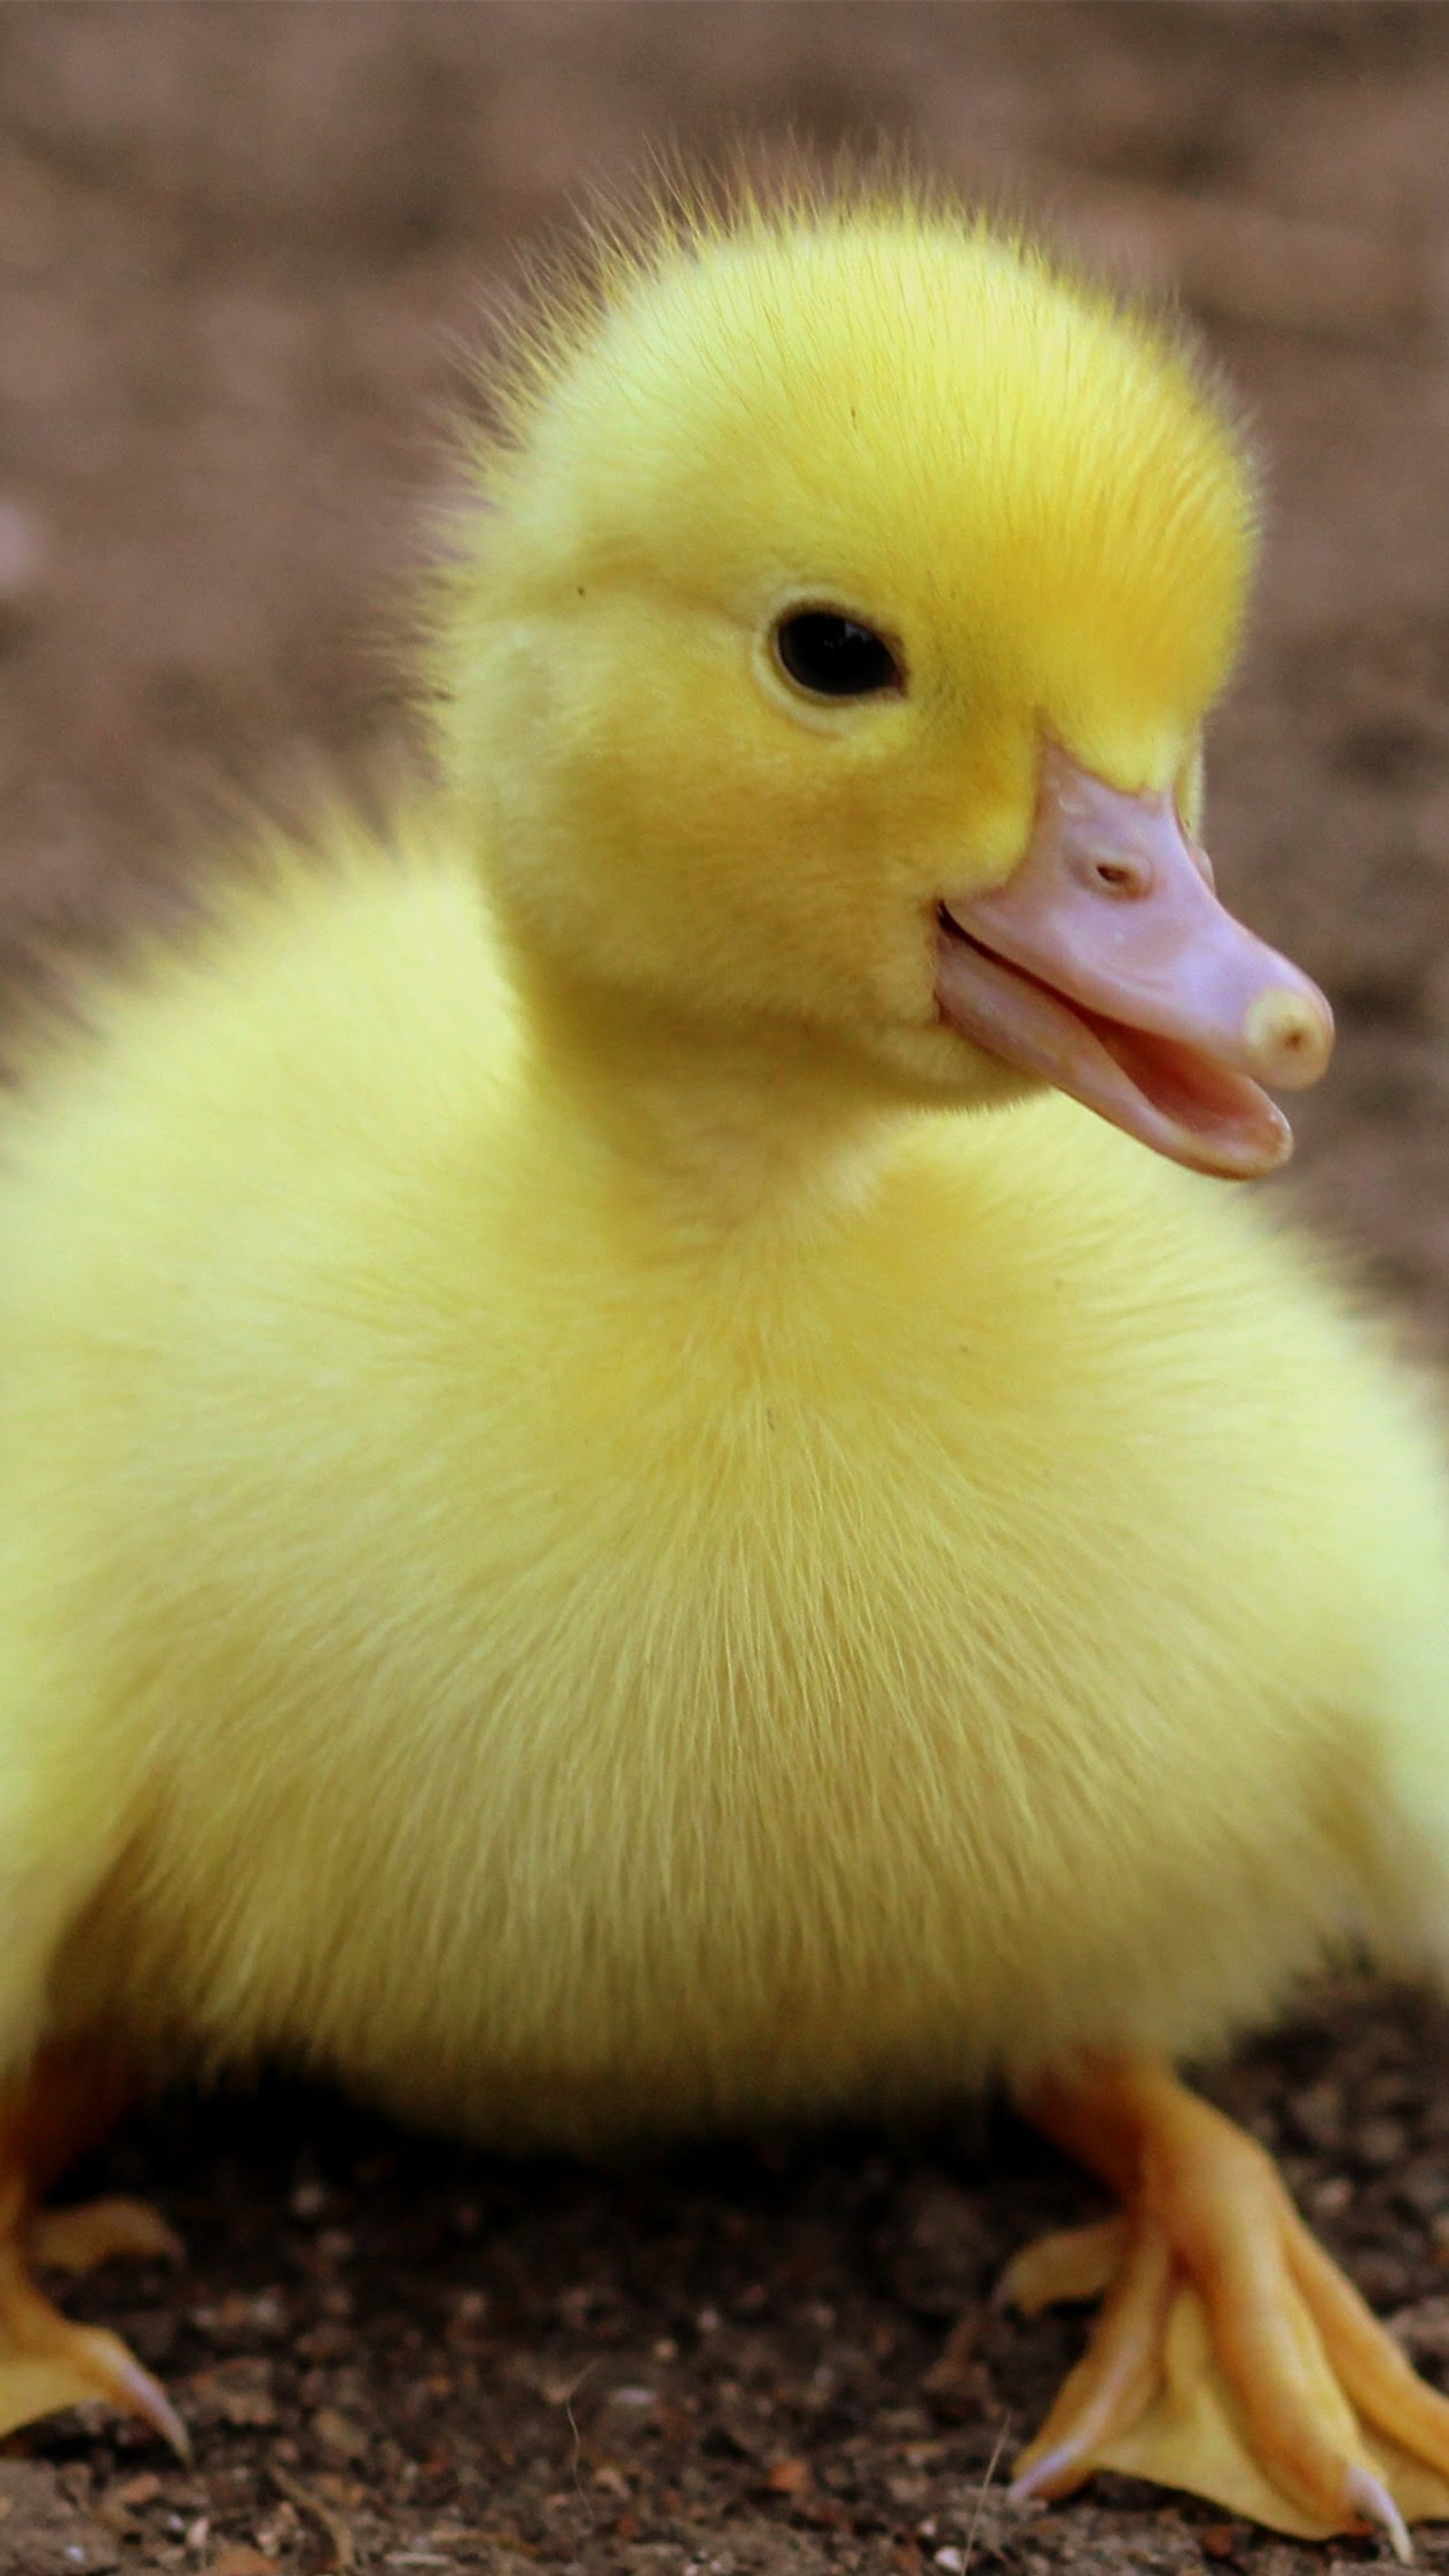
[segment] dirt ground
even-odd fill
[[[231,796],[295,806],[322,773],[375,779],[407,740],[406,698],[388,642],[485,297],[589,185],[623,180],[663,141],[709,155],[732,133],[850,147],[905,137],[930,170],[1043,213],[1118,270],[1180,291],[1238,384],[1269,464],[1271,548],[1251,653],[1215,737],[1209,835],[1232,896],[1330,988],[1344,1033],[1334,1078],[1301,1120],[1303,1197],[1434,1355],[1449,1349],[1449,9],[1374,5],[1131,5],[851,5],[391,5],[13,5],[0,9],[0,962],[22,974],[37,938],[105,939],[213,860],[215,812]],[[1003,2506],[999,2459],[1037,2418],[1081,2327],[985,2314],[992,2277],[1024,2234],[1093,2206],[1074,2174],[1007,2119],[953,2118],[927,2134],[762,2141],[610,2172],[502,2164],[395,2134],[336,2101],[277,2090],[244,2102],[178,2103],[119,2136],[100,2178],[157,2195],[190,2247],[184,2273],[109,2273],[73,2296],[164,2372],[197,2436],[186,2471],[124,2428],[66,2418],[0,2445],[0,2571],[181,2567],[239,2576],[275,2570],[488,2568],[494,2576],[813,2576],[818,2571],[1233,2569],[1274,2576],[1370,2560],[1368,2543],[1306,2551],[1122,2480],[1026,2521]],[[1342,1985],[1217,2079],[1218,2094],[1279,2150],[1311,2216],[1433,2376],[1449,2373],[1449,2014],[1366,1986]],[[947,2389],[931,2369],[963,2308],[978,2328]],[[1421,2552],[1449,2564],[1449,2529]]]

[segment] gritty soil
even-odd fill
[[[474,5],[0,6],[0,967],[33,974],[41,948],[108,941],[220,862],[218,816],[241,801],[295,813],[326,775],[373,793],[406,753],[409,715],[392,642],[487,301],[586,188],[618,186],[664,143],[712,156],[732,134],[857,151],[885,138],[968,189],[1032,207],[1123,275],[1177,293],[1234,378],[1266,458],[1271,550],[1251,652],[1214,742],[1210,837],[1232,896],[1332,990],[1344,1032],[1335,1077],[1302,1116],[1301,1196],[1431,1358],[1449,1351],[1449,10],[1377,5],[892,5],[478,6]],[[1231,2568],[1282,2576],[1372,2559],[1368,2542],[1308,2551],[1122,2480],[1026,2520],[1003,2505],[1000,2462],[1040,2414],[1081,2326],[991,2313],[990,2283],[1022,2237],[1094,2206],[1079,2177],[1002,2114],[896,2135],[757,2140],[606,2171],[503,2163],[399,2134],[332,2098],[276,2089],[237,2100],[179,2101],[125,2128],[89,2180],[155,2195],[188,2241],[184,2271],[109,2272],[69,2296],[164,2372],[196,2435],[186,2470],[115,2424],[62,2418],[0,2446],[0,2571],[189,2567],[219,2576],[377,2568],[642,2576]],[[1414,1998],[1345,1983],[1216,2078],[1217,2095],[1277,2150],[1310,2215],[1433,2377],[1449,2378],[1449,2015]]]

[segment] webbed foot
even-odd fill
[[[1195,2492],[1271,2528],[1312,2539],[1375,2527],[1404,2560],[1410,2558],[1408,2522],[1449,2517],[1449,2402],[1425,2383],[1301,2221],[1269,2155],[1253,2140],[1152,2061],[1100,2057],[1039,2085],[1022,2106],[1033,2122],[1104,2177],[1124,2201],[1120,2217],[1042,2239],[1018,2256],[1003,2280],[1002,2295],[1032,2312],[1057,2299],[1106,2295],[1083,2359],[1065,2382],[1046,2422],[1015,2465],[1016,2497],[1061,2497],[1103,2467]]]
[[[33,2268],[52,2266],[80,2274],[116,2257],[179,2260],[180,2244],[155,2211],[131,2200],[109,2199],[58,2211],[36,2210],[32,2195],[72,2153],[79,2153],[101,2133],[125,2096],[114,2061],[104,2051],[69,2048],[44,2051],[24,2081],[0,2095],[0,2435],[76,2403],[100,2399],[145,2421],[184,2458],[191,2448],[184,2426],[159,2385],[117,2336],[102,2328],[78,2325],[67,2319],[34,2283]]]

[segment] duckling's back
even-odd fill
[[[1446,1542],[1438,1470],[1413,1402],[1308,1269],[1215,1185],[1166,1167],[1058,1100],[975,1121],[906,1116],[808,1212],[708,1229],[678,1223],[526,1044],[482,900],[444,825],[415,820],[401,858],[338,826],[330,858],[284,868],[94,999],[95,1033],[43,1052],[6,1124],[0,1500],[0,1859],[18,1932],[0,1969],[0,2037],[18,2061],[40,2028],[106,2016],[154,2056],[229,2061],[282,2052],[488,2137],[566,2137],[934,2091],[1092,2041],[1200,2047],[1269,2005],[1335,1936],[1423,1919],[1442,1853]]]

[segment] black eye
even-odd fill
[[[815,695],[833,699],[851,698],[900,689],[904,681],[896,657],[883,638],[870,628],[836,611],[812,609],[786,614],[775,630],[775,647],[781,667],[796,684]]]

